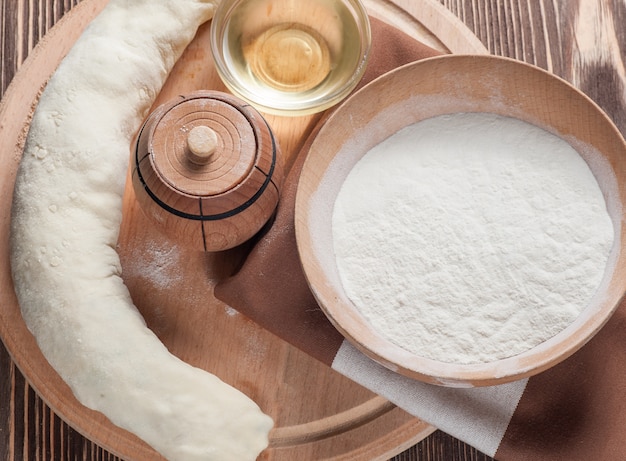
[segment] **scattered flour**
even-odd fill
[[[145,245],[137,245],[133,247],[124,267],[125,276],[140,278],[144,280],[154,289],[161,291],[166,291],[184,282],[182,273],[180,269],[182,263],[180,249],[175,245],[173,245],[168,241],[164,239],[163,243],[155,242],[149,242]]]
[[[225,308],[225,312],[229,317],[233,317],[238,315],[239,313],[237,310],[229,306],[226,306]]]
[[[333,212],[333,238],[338,268],[346,294],[375,329],[392,342],[425,357],[452,363],[481,363],[516,355],[555,335],[573,321],[593,297],[603,276],[613,241],[613,229],[600,188],[584,160],[565,141],[533,125],[515,119],[489,114],[466,113],[435,117],[406,127],[369,151],[350,172],[337,197]]]

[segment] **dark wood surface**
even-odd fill
[[[437,0],[465,23],[491,53],[511,57],[540,66],[573,83],[599,104],[614,121],[622,133],[626,133],[626,71],[624,66],[626,50],[626,3],[618,0]],[[30,387],[12,362],[4,346],[0,343],[0,461],[28,461],[49,460],[72,461],[120,461],[116,457],[86,440],[52,413]],[[0,0],[0,97],[4,93],[21,64],[42,36],[68,11],[81,0]],[[442,432],[437,431],[416,445],[396,457],[392,461],[483,461],[493,459]]]

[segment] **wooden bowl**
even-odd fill
[[[370,83],[347,100],[332,114],[313,142],[299,181],[296,202],[296,235],[301,261],[310,286],[322,309],[340,332],[354,345],[374,360],[401,374],[430,383],[457,387],[495,385],[531,376],[560,362],[580,348],[604,325],[618,305],[626,290],[626,256],[620,250],[624,243],[623,206],[626,200],[626,146],[622,137],[609,118],[586,96],[564,81],[536,67],[509,59],[490,56],[471,56],[454,55],[433,58],[409,64],[391,72]],[[412,354],[385,339],[367,323],[345,293],[340,281],[332,245],[331,221],[334,201],[345,178],[358,160],[374,146],[407,125],[435,116],[462,112],[487,112],[516,118],[539,126],[565,139],[585,160],[598,181],[614,226],[615,239],[598,301],[587,306],[571,325],[550,339],[531,349],[518,355],[488,363],[464,364],[445,363]]]

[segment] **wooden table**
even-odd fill
[[[626,57],[626,4],[615,0],[437,0],[452,14],[465,23],[491,53],[516,58],[545,68],[573,83],[595,100],[612,118],[622,133],[626,133],[626,70],[624,64]],[[119,459],[85,439],[59,419],[33,391],[12,362],[4,346],[0,344],[0,460],[115,460]],[[2,44],[0,66],[0,96],[3,94],[21,64],[39,40],[63,15],[81,0],[0,0],[0,40]],[[463,443],[437,430],[421,442],[395,457],[393,461],[424,460],[486,460],[491,459]]]

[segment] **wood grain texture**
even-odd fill
[[[599,104],[613,119],[622,133],[626,133],[626,106],[624,65],[626,36],[626,3],[616,0],[439,0],[442,5],[459,18],[470,28],[491,53],[516,58],[545,68],[575,84]],[[0,460],[120,461],[91,443],[65,424],[46,407],[25,381],[2,346],[0,350]],[[0,95],[4,94],[12,78],[40,38],[68,11],[81,0],[0,0]],[[436,460],[441,461],[483,461],[492,459],[442,432],[437,431],[416,446],[395,457],[394,461]]]
[[[600,105],[616,124],[622,133],[626,133],[626,73],[624,63],[626,59],[626,2],[614,0],[440,0],[450,11],[463,20],[493,54],[511,57],[546,69],[574,84]]]

